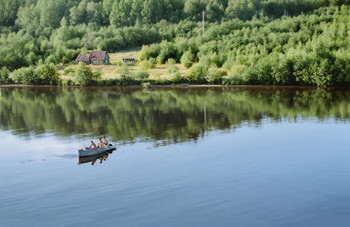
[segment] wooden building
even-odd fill
[[[101,65],[103,64],[105,65],[110,63],[109,58],[108,52],[106,51],[92,51],[90,55],[90,60],[91,64],[97,65]]]
[[[77,63],[82,62],[85,64],[102,65],[106,65],[110,63],[109,56],[107,51],[92,51],[91,54],[79,54],[76,59],[76,61]]]
[[[90,54],[79,54],[76,59],[76,61],[77,63],[82,62],[87,65],[90,64]]]

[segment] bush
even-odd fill
[[[39,84],[39,80],[37,76],[35,75],[35,71],[33,67],[32,66],[28,67],[23,67],[13,72],[12,79],[15,83],[20,83],[24,84],[31,85]]]
[[[188,82],[199,83],[204,83],[208,74],[208,66],[204,64],[196,63],[198,64],[193,65],[190,69],[185,76],[185,78]]]
[[[167,61],[167,64],[170,65],[175,65],[176,63],[176,62],[173,58],[169,58]]]
[[[154,68],[156,64],[156,60],[153,58],[148,59],[150,60],[144,60],[140,62],[140,65],[142,69],[147,70],[147,69]]]
[[[75,69],[71,66],[67,66],[69,67],[64,68],[64,75],[69,75],[75,72]]]
[[[67,80],[62,80],[62,82],[61,82],[63,86],[67,86],[72,85],[75,83],[71,80],[69,79]]]
[[[170,58],[178,59],[178,51],[176,45],[172,42],[162,41],[162,43],[160,45],[160,52],[157,58],[158,63],[163,64]]]
[[[156,59],[154,58],[150,58],[148,61],[149,68],[155,68],[155,67],[157,63]]]
[[[193,64],[194,57],[190,50],[185,52],[184,53],[181,58],[180,60],[181,64],[183,64],[186,68],[190,68]]]
[[[9,76],[9,71],[6,67],[2,67],[4,68],[0,69],[0,84],[6,84],[10,81]]]
[[[134,80],[135,75],[129,70],[128,66],[124,65],[119,69],[120,77],[120,83],[116,85],[121,85],[125,86],[128,85],[132,85],[136,83],[135,78]]]
[[[51,54],[53,55],[49,55],[45,60],[46,63],[54,63],[54,64],[58,63],[58,61],[56,57],[54,56],[56,55]]]
[[[205,78],[208,83],[213,84],[219,84],[221,81],[223,76],[227,74],[226,73],[225,71],[222,71],[216,68],[210,68],[208,72],[208,73]]]
[[[53,85],[57,85],[57,84],[59,80],[58,70],[56,66],[52,63],[47,63],[39,66],[35,69],[35,75],[38,77],[39,81],[40,84]]]
[[[78,67],[75,70],[73,74],[73,80],[75,85],[78,85],[85,86],[94,84],[95,81],[100,78],[101,74],[99,73],[93,73],[90,68],[82,63],[79,63]]]
[[[143,79],[147,79],[149,76],[150,75],[148,71],[142,69],[140,70],[135,72],[134,77],[136,78]]]
[[[222,80],[222,84],[227,85],[227,84],[234,85],[240,85],[245,84],[243,80],[242,76],[238,76],[239,75],[235,76],[232,76],[226,79],[224,79]]]
[[[141,50],[139,59],[141,60],[141,61],[150,59],[151,58],[157,58],[161,50],[161,48],[159,44],[154,44],[150,45],[144,45]]]
[[[168,73],[171,81],[175,83],[175,82],[179,82],[183,79],[179,71],[179,69],[176,65],[176,64],[175,60],[172,59],[168,60],[169,65],[168,72]]]

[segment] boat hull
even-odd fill
[[[108,151],[97,155],[85,156],[79,156],[78,163],[78,164],[82,164],[92,162],[97,160],[98,159],[102,158],[107,155],[107,157],[114,152],[112,151]]]
[[[117,147],[112,145],[110,145],[104,148],[88,149],[85,150],[83,149],[78,150],[79,157],[83,157],[87,156],[98,155],[104,153],[108,151],[112,151],[117,149]]]

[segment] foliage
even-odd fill
[[[147,61],[146,59],[140,62],[141,68],[145,70],[153,68],[155,68],[155,67],[157,63],[155,58],[149,58]]]
[[[31,66],[29,67],[23,67],[15,71],[11,77],[12,80],[16,83],[20,83],[30,85],[54,85],[58,84],[59,80],[58,71],[57,67],[54,64],[50,63],[45,63],[47,64],[43,64],[36,67]]]
[[[0,69],[0,84],[6,84],[10,81],[9,76],[9,71],[6,67],[2,67],[4,68]]]
[[[30,85],[34,85],[39,84],[39,78],[35,75],[35,71],[33,66],[29,66],[31,67],[23,67],[15,71],[11,77],[12,80],[16,83],[20,83]]]
[[[349,0],[270,0],[266,1],[256,0],[103,0],[0,0],[0,68],[5,67],[12,72],[17,69],[22,69],[16,73],[15,78],[22,78],[27,84],[54,83],[53,80],[36,78],[35,66],[55,64],[63,65],[72,63],[78,54],[90,50],[120,51],[127,48],[143,46],[140,55],[140,60],[146,69],[150,68],[144,60],[154,59],[160,63],[165,63],[170,57],[190,69],[194,63],[200,62],[222,68],[239,83],[270,84],[322,85],[344,85],[349,84],[349,45]],[[202,10],[205,10],[205,33],[202,34]]]
[[[40,65],[35,69],[35,73],[38,78],[39,76],[40,84],[44,84],[55,85],[58,83],[59,79],[58,70],[56,66],[52,63],[48,63]]]
[[[148,71],[147,71],[143,69],[136,71],[134,77],[137,78],[142,79],[146,79],[150,76],[149,75]]]
[[[135,74],[130,71],[128,66],[124,64],[119,70],[120,76],[120,82],[116,85],[131,85],[135,84]]]
[[[177,82],[181,82],[183,78],[182,77],[179,71],[179,69],[176,65],[176,64],[175,60],[171,59],[169,59],[168,62],[168,73],[171,81],[175,83]]]
[[[195,64],[194,64],[186,74],[185,77],[186,80],[191,83],[202,83],[205,81],[208,74],[208,65],[203,64],[199,63]]]
[[[193,64],[194,58],[193,53],[192,55],[191,50],[186,50],[188,51],[185,51],[181,57],[180,61],[186,68],[190,68]]]
[[[75,70],[73,66],[67,66],[69,67],[64,68],[64,75],[69,75],[75,72]]]
[[[71,75],[73,78],[74,84],[82,86],[93,85],[94,81],[95,81],[100,78],[101,75],[98,73],[93,73],[90,67],[85,65],[81,62],[80,62],[78,66]]]
[[[210,67],[212,68],[209,68],[208,72],[205,78],[208,83],[213,84],[220,84],[221,80],[224,75],[226,75],[226,72],[218,69],[219,68],[214,67]]]

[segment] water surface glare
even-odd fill
[[[2,87],[0,91],[0,135],[1,140],[0,179],[0,226],[234,226],[350,226],[350,150],[348,144],[350,137],[350,89],[274,88],[160,88],[148,90],[133,88],[36,88]],[[77,149],[104,135],[119,148],[103,158],[79,164]]]

